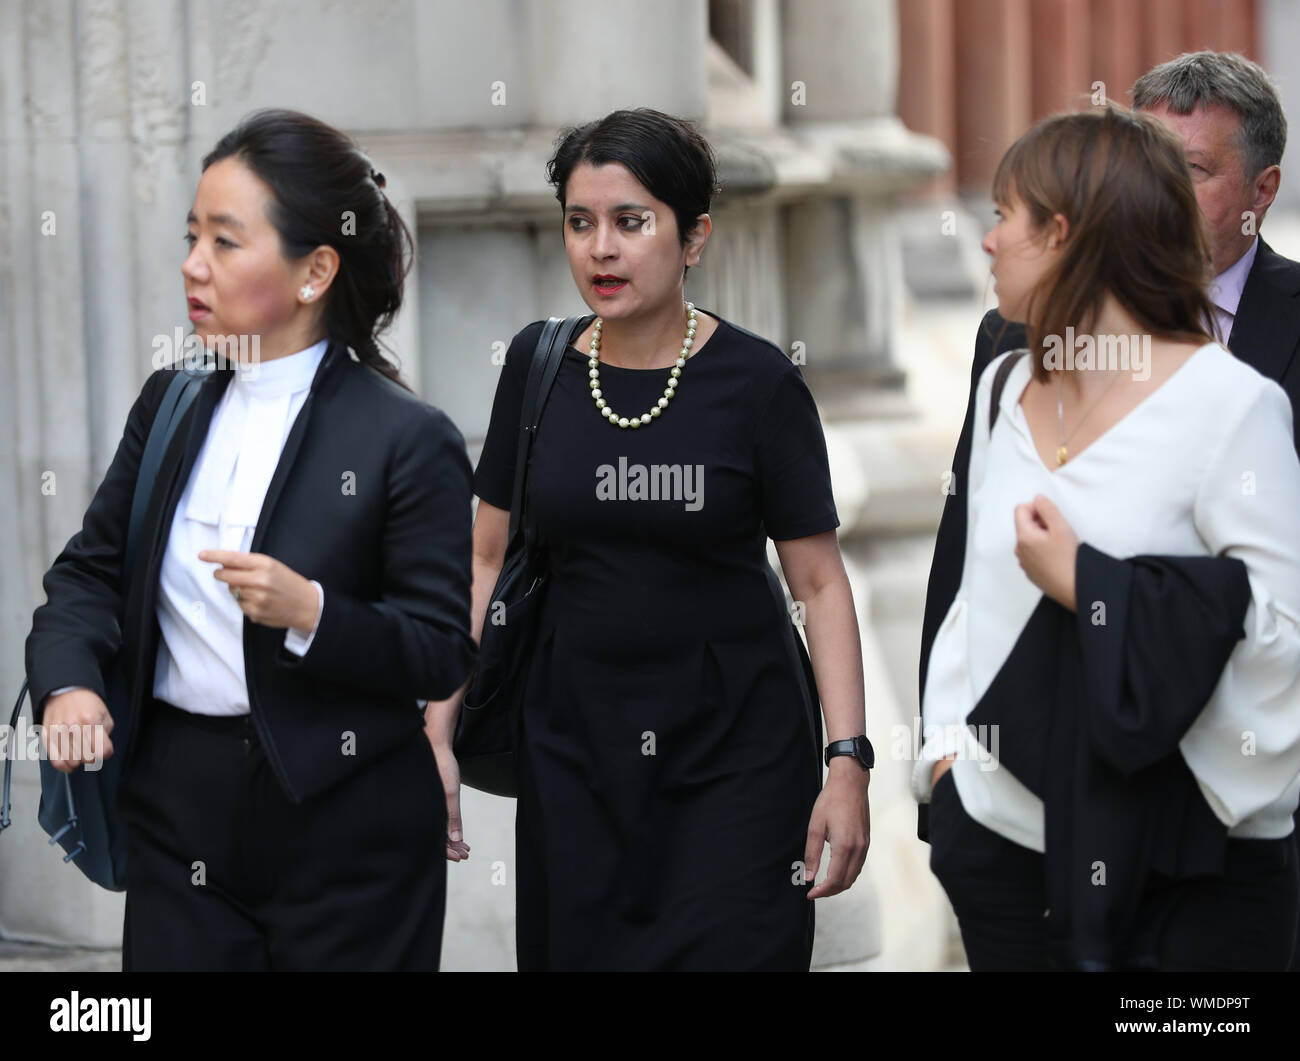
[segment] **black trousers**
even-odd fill
[[[1294,972],[1300,972],[1300,920],[1298,920],[1295,944],[1289,971]],[[1294,829],[1292,838],[1296,845],[1297,859],[1300,862],[1300,809],[1293,818]]]
[[[288,799],[271,769],[250,717],[209,718],[154,701],[139,731],[131,770],[118,797],[127,832],[127,889],[123,947],[123,970],[436,970],[439,962],[446,889],[445,837],[446,806],[433,752],[423,732],[334,788],[298,805]]]
[[[1275,840],[1231,839],[1227,842],[1226,867],[1223,877],[1153,883],[1143,898],[1137,919],[1155,934],[1159,968],[1163,971],[1286,971],[1295,939],[1300,875],[1293,837]],[[1045,915],[1044,857],[987,829],[964,811],[949,770],[935,786],[930,810],[931,868],[942,884],[956,912],[971,971],[1049,971]]]

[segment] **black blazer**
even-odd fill
[[[1300,346],[1300,264],[1275,253],[1260,236],[1255,259],[1246,281],[1227,345],[1231,352],[1264,375],[1280,383],[1292,403],[1297,450],[1300,454],[1300,360],[1295,356]],[[936,538],[924,610],[919,665],[919,691],[923,699],[929,656],[935,635],[951,605],[960,584],[964,560],[967,513],[965,486],[976,414],[973,407],[979,378],[988,364],[1002,352],[1028,346],[1023,324],[1004,321],[996,309],[986,313],[977,332],[967,410],[952,463],[955,489],[946,496]],[[928,839],[927,806],[919,807],[918,837]],[[980,420],[981,430],[987,430],[987,418]]]
[[[295,802],[316,795],[409,738],[424,724],[416,699],[445,699],[463,683],[476,651],[470,633],[471,471],[462,436],[449,418],[331,343],[292,427],[263,503],[249,551],[269,554],[324,588],[324,606],[310,650],[300,658],[283,648],[285,630],[243,621],[245,671],[253,720],[279,781]],[[134,725],[151,698],[160,632],[156,617],[159,572],[175,509],[233,369],[219,370],[204,382],[164,457],[143,528],[130,586],[121,585],[121,567],[132,494],[145,439],[174,369],[163,369],[149,377],[131,411],[118,450],[84,517],[83,529],[70,540],[43,579],[48,601],[35,611],[25,659],[37,719],[51,690],[66,685],[85,686],[104,696],[109,668],[122,667],[130,708],[114,719],[113,741],[124,778],[130,772]]]
[[[1300,408],[1300,360],[1295,356],[1300,348],[1300,264],[1275,253],[1260,237],[1256,257],[1244,287],[1227,346],[1238,357],[1281,385],[1291,400],[1297,452],[1300,453],[1300,420],[1295,419]]]

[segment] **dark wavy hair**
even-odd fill
[[[623,164],[653,197],[671,206],[677,223],[679,241],[683,246],[699,215],[709,212],[711,201],[718,190],[715,155],[709,143],[693,123],[650,108],[614,111],[600,119],[561,132],[553,156],[547,165],[547,177],[563,210],[566,205],[568,180],[574,169],[583,162],[596,166],[612,163]]]
[[[1108,292],[1153,336],[1203,342],[1211,340],[1206,330],[1213,317],[1206,287],[1213,275],[1208,240],[1180,141],[1157,120],[1110,103],[1103,107],[1045,118],[1014,143],[1001,160],[993,178],[992,198],[1004,206],[1017,197],[1025,206],[1033,229],[1042,231],[1056,213],[1062,214],[1070,226],[1059,257],[1029,296],[1025,324],[1030,350],[1041,354],[1044,336],[1064,335],[1067,325],[1081,331],[1091,327]],[[1034,378],[1045,379],[1050,375],[1041,356],[1033,357]]]
[[[341,132],[309,115],[286,109],[266,109],[247,116],[202,159],[203,170],[228,157],[239,160],[269,187],[273,198],[268,217],[279,236],[283,256],[293,261],[326,244],[340,255],[339,271],[325,296],[324,323],[328,339],[350,347],[360,361],[406,388],[397,367],[383,355],[376,338],[390,326],[402,302],[403,285],[415,255],[411,233],[381,188],[383,179],[355,142]],[[347,210],[355,217],[355,228],[345,235],[342,220]]]

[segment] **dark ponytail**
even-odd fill
[[[235,157],[269,187],[273,198],[270,215],[286,259],[300,259],[324,244],[337,250],[340,268],[325,298],[324,321],[327,337],[352,349],[360,361],[406,388],[396,365],[385,357],[376,338],[390,326],[402,302],[403,286],[414,256],[414,241],[404,221],[383,192],[384,181],[351,138],[311,116],[290,110],[272,109],[255,112],[226,134],[203,160],[203,170],[226,158]]]

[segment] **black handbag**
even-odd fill
[[[551,318],[544,324],[528,373],[522,402],[507,546],[501,570],[485,615],[475,670],[463,698],[453,745],[462,784],[497,796],[517,796],[516,749],[521,720],[523,688],[536,642],[537,623],[547,584],[546,556],[526,513],[526,481],[532,444],[550,391],[563,359],[564,351],[582,318]]]
[[[110,891],[125,890],[126,843],[116,806],[121,755],[103,759],[98,770],[77,769],[71,773],[60,773],[43,754],[39,761],[42,791],[37,821],[50,837],[49,844],[59,843],[66,852],[63,862],[73,862],[89,880]],[[142,455],[133,495],[122,567],[122,587],[129,585],[144,519],[162,460],[179,423],[197,395],[205,373],[179,371],[169,385],[153,421]],[[130,695],[119,667],[114,666],[106,677],[106,703],[117,727],[130,711]],[[3,774],[3,794],[0,798],[0,832],[10,825],[12,755],[5,758]],[[10,719],[10,734],[14,734],[28,690],[28,680],[24,680]]]

